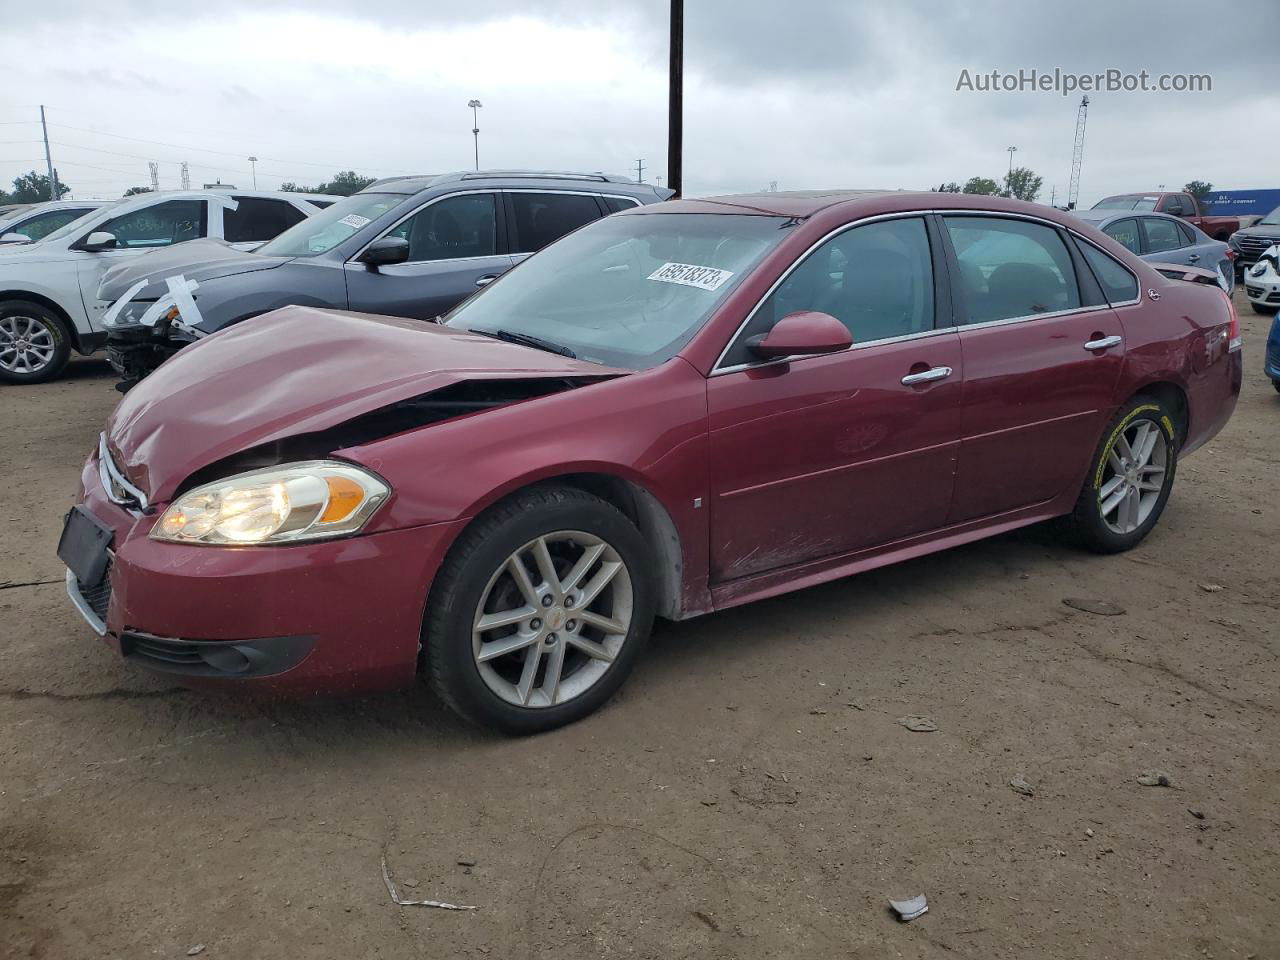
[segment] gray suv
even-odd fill
[[[102,321],[108,330],[107,353],[126,390],[183,346],[234,323],[288,305],[308,305],[423,319],[439,316],[532,253],[582,225],[628,207],[665,201],[673,192],[623,178],[598,174],[504,171],[477,172],[385,179],[331,206],[249,253],[215,241],[195,241],[124,264],[104,274],[97,296],[113,303]]]

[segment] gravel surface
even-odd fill
[[[1246,334],[1246,387],[1233,422],[1209,447],[1184,462],[1162,524],[1136,552],[1108,558],[1076,553],[1037,528],[657,631],[654,644],[621,694],[599,714],[571,728],[525,741],[490,738],[457,722],[423,689],[355,701],[255,702],[197,694],[127,666],[95,639],[67,602],[54,546],[81,464],[117,395],[102,360],[78,360],[65,381],[0,393],[0,626],[0,957],[602,958],[1131,958],[1274,957],[1280,938],[1280,603],[1279,396],[1259,372],[1267,323],[1237,297]],[[383,856],[401,897],[478,906],[468,913],[392,904],[381,868]],[[887,904],[926,894],[930,912],[905,925]],[[1066,597],[1118,604],[1125,613],[1101,617],[1064,604]],[[937,731],[911,732],[902,717],[929,717]],[[1138,783],[1158,771],[1169,786]]]

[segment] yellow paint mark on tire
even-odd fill
[[[1140,414],[1144,412],[1153,412],[1160,413],[1159,405],[1152,404],[1145,404],[1135,408],[1118,424],[1102,449],[1095,473],[1095,491],[1100,489],[1103,474],[1109,453],[1111,452],[1117,439],[1132,421]],[[1169,432],[1169,437],[1173,436],[1168,417],[1163,415],[1161,416]]]

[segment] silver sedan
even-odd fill
[[[1097,228],[1145,260],[1153,262],[1190,265],[1217,271],[1222,278],[1223,287],[1229,294],[1234,287],[1235,271],[1228,244],[1211,238],[1193,225],[1177,217],[1153,212],[1139,212],[1130,210],[1096,209],[1073,211],[1073,215]]]

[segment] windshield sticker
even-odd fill
[[[668,262],[649,275],[648,279],[689,286],[711,291],[716,290],[733,276],[733,272],[717,268],[682,263]]]
[[[371,222],[369,218],[364,217],[357,214],[350,214],[337,221],[356,229],[361,228]]]

